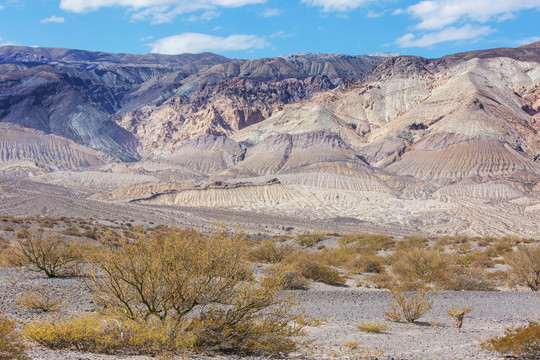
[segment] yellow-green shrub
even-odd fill
[[[290,299],[280,295],[286,281],[284,272],[276,271],[258,281],[252,275],[249,265],[243,261],[246,253],[245,240],[240,236],[227,236],[223,230],[216,230],[209,235],[193,230],[172,228],[149,233],[137,231],[133,240],[117,239],[113,242],[103,239],[100,251],[96,253],[91,265],[90,282],[99,304],[106,306],[112,314],[122,312],[130,319],[142,325],[157,319],[165,324],[171,321],[190,325],[185,329],[193,339],[194,347],[210,350],[230,351],[239,353],[284,354],[295,349],[298,340],[293,337],[301,333],[301,327],[293,325],[300,315],[292,311],[295,303]]]
[[[379,274],[385,270],[382,258],[376,255],[361,255],[345,263],[345,268],[351,272],[356,274],[363,273],[375,273]]]
[[[29,231],[25,231],[22,238],[17,239],[16,243],[17,255],[21,264],[28,264],[31,270],[43,272],[49,277],[56,277],[76,274],[76,268],[83,260],[82,244],[66,241],[55,234],[50,233],[45,235],[40,231],[33,233]]]
[[[514,327],[506,327],[504,336],[496,336],[481,342],[480,346],[488,353],[497,353],[501,355],[508,355],[523,358],[528,358],[535,359],[540,353],[540,323],[531,321],[526,325]]]
[[[512,282],[516,285],[521,285],[529,287],[532,291],[538,291],[540,287],[540,245],[536,245],[532,246],[528,245],[521,245],[517,251],[505,255],[505,261],[511,268],[509,275]]]
[[[299,245],[305,247],[311,247],[315,245],[317,243],[321,241],[326,237],[326,233],[321,233],[317,232],[311,234],[309,233],[305,234],[301,234],[296,237],[295,242]]]
[[[282,261],[287,256],[292,256],[297,250],[291,246],[286,244],[266,240],[262,242],[256,247],[252,248],[248,251],[247,256],[248,260],[255,262],[274,263],[278,263]]]
[[[312,254],[303,254],[292,258],[288,258],[286,262],[292,269],[300,274],[305,278],[315,281],[322,282],[331,285],[341,285],[345,283],[346,279],[340,275],[339,271],[332,267],[323,264]]]
[[[73,350],[103,353],[155,355],[165,351],[175,352],[193,347],[195,336],[185,331],[185,324],[172,321],[163,322],[155,320],[150,320],[146,322],[141,322],[125,319],[118,319],[95,315],[84,315],[76,318],[49,318],[42,320],[35,320],[24,329],[23,335],[41,346],[57,350]]]
[[[439,278],[443,277],[450,263],[448,255],[442,253],[434,249],[426,249],[419,247],[412,247],[407,250],[400,251],[393,255],[396,260],[391,266],[392,273],[398,280],[404,283],[420,283],[424,284],[438,281]]]
[[[391,290],[390,294],[391,298],[390,303],[390,309],[384,313],[388,320],[397,322],[402,321],[413,322],[422,316],[432,308],[431,301],[427,293],[427,292],[421,289],[416,291],[404,291],[401,289],[396,287]]]
[[[25,360],[30,359],[26,354],[27,347],[20,335],[15,326],[16,324],[15,322],[7,319],[0,319],[0,360]]]

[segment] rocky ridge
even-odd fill
[[[95,189],[93,199],[155,205],[221,208],[258,213],[296,216],[309,219],[351,219],[376,224],[395,224],[428,233],[502,234],[506,232],[538,237],[535,224],[540,218],[540,74],[540,42],[515,49],[498,49],[451,55],[436,60],[409,56],[378,57],[316,54],[295,54],[272,59],[234,60],[207,54],[166,57],[151,55],[139,56],[45,50],[21,50],[17,57],[0,47],[0,65],[10,69],[0,80],[0,109],[5,115],[1,121],[15,123],[25,128],[40,128],[44,135],[56,132],[81,144],[86,153],[96,154],[96,160],[73,161],[44,170],[64,169],[63,175],[41,174],[34,181]],[[77,73],[88,82],[68,84],[64,73]],[[60,100],[75,99],[78,116]],[[83,176],[78,169],[92,165],[93,175]],[[112,158],[141,161],[114,164]],[[107,72],[97,76],[96,66]],[[108,174],[98,182],[99,173]],[[131,83],[119,85],[129,77]],[[112,89],[104,94],[105,84]]]

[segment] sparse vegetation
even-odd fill
[[[415,291],[404,291],[396,287],[391,290],[390,297],[391,295],[390,309],[384,313],[387,319],[395,322],[406,321],[411,323],[423,316],[423,315],[432,308],[431,301],[426,291],[422,289]]]
[[[495,354],[512,356],[522,358],[528,358],[535,359],[540,353],[540,323],[531,321],[527,325],[507,327],[503,336],[496,336],[483,341],[480,345],[486,352]]]
[[[511,282],[515,285],[523,285],[534,291],[538,291],[540,287],[540,245],[522,245],[515,252],[507,254],[505,257],[506,264],[510,265],[511,269],[509,273]]]
[[[40,231],[33,233],[29,231],[25,231],[24,236],[16,241],[17,254],[21,263],[29,265],[29,269],[45,273],[49,277],[56,277],[72,275],[76,274],[76,266],[82,259],[81,244],[69,243],[62,239],[57,235],[52,233],[46,234]]]
[[[452,307],[451,309],[447,311],[447,314],[455,320],[455,325],[458,332],[461,331],[462,326],[465,315],[471,311],[471,307],[463,307],[459,309]]]
[[[97,295],[98,302],[106,307],[111,315],[120,322],[133,321],[136,327],[144,327],[157,321],[160,327],[167,329],[172,325],[182,333],[182,346],[197,349],[228,351],[239,353],[285,354],[296,349],[301,327],[293,323],[300,316],[291,311],[294,305],[291,299],[278,295],[284,284],[284,274],[277,271],[259,281],[252,277],[248,266],[243,260],[246,250],[244,238],[235,236],[229,237],[222,231],[215,231],[209,236],[193,230],[170,229],[151,233],[139,232],[131,242],[122,237],[113,248],[107,238],[102,241],[103,246],[93,259],[90,283]],[[36,328],[60,326],[65,327],[65,322],[59,324],[38,324]]]
[[[24,342],[16,328],[16,323],[13,321],[4,318],[0,318],[0,360],[27,360],[31,358],[26,354],[27,346]]]
[[[379,333],[384,332],[390,328],[390,325],[380,321],[372,321],[364,320],[359,322],[357,326],[360,331],[372,333]]]
[[[311,247],[313,246],[326,237],[326,234],[321,232],[317,232],[313,233],[303,234],[297,236],[295,240],[295,242],[299,245],[303,247]]]
[[[59,310],[62,304],[61,299],[53,294],[47,289],[45,287],[40,286],[34,288],[28,292],[23,294],[17,298],[17,304],[22,307],[33,310],[38,310],[44,312],[53,312]]]
[[[292,263],[292,268],[299,272],[304,277],[311,280],[325,283],[331,285],[343,285],[346,281],[346,280],[337,269],[320,263],[316,258],[309,254],[303,254],[290,260]]]

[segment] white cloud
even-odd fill
[[[54,16],[52,16],[48,18],[43,19],[39,22],[44,23],[64,23],[65,21],[64,17],[59,17],[52,15]]]
[[[284,31],[285,30],[281,30],[279,31],[274,33],[268,36],[270,38],[286,38],[292,36]]]
[[[204,12],[200,15],[192,15],[187,18],[186,21],[192,22],[203,21],[210,21],[216,18],[220,15],[217,11],[210,10]]]
[[[420,37],[416,37],[412,32],[405,35],[396,40],[396,44],[403,48],[414,47],[429,47],[440,43],[452,41],[477,39],[482,36],[488,35],[494,32],[495,30],[488,26],[475,26],[467,24],[459,28],[449,27],[438,32],[434,32],[426,34]]]
[[[104,7],[124,7],[133,12],[132,17],[133,20],[141,20],[150,18],[153,24],[169,22],[178,15],[192,12],[200,10],[212,10],[218,7],[239,7],[254,4],[261,4],[266,2],[266,0],[61,0],[60,5],[60,9],[77,13],[82,13],[90,11],[94,11]]]
[[[530,37],[518,40],[515,42],[516,44],[521,46],[522,45],[526,45],[531,44],[535,42],[540,41],[540,36],[532,36],[534,37]]]
[[[5,7],[2,5],[0,5],[0,10],[4,9]]]
[[[281,14],[281,10],[276,8],[268,8],[270,9],[266,9],[261,15],[261,16],[266,18],[271,17],[278,16]]]
[[[302,0],[302,2],[312,6],[318,6],[323,7],[323,10],[327,12],[332,11],[340,11],[338,12],[348,11],[359,7],[368,4],[372,0]]]
[[[405,11],[420,21],[416,26],[417,29],[426,30],[439,30],[460,20],[472,21],[484,23],[495,18],[501,20],[508,19],[515,12],[530,9],[540,9],[540,0],[425,0],[407,8]]]
[[[269,45],[265,40],[254,35],[241,35],[237,34],[224,37],[210,35],[198,33],[185,33],[160,39],[151,44],[151,53],[170,54],[213,52],[222,52],[239,50],[258,49],[266,47]]]

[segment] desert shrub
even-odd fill
[[[50,233],[45,236],[41,231],[33,233],[25,230],[24,237],[16,240],[16,254],[19,259],[21,264],[28,264],[30,270],[43,272],[49,277],[55,277],[72,275],[76,274],[76,267],[82,261],[83,255],[80,244],[67,242],[56,235]]]
[[[347,281],[344,277],[340,275],[339,271],[332,267],[323,264],[310,254],[303,254],[302,256],[298,256],[293,259],[287,259],[290,266],[305,278],[315,281],[322,282],[331,285],[342,285]]]
[[[17,260],[15,255],[14,254],[14,248],[10,240],[0,237],[0,267],[6,267],[10,266],[15,265],[17,264]]]
[[[326,237],[326,233],[315,232],[317,233],[307,234],[301,234],[296,237],[295,242],[299,245],[305,247],[311,247],[321,241]]]
[[[352,248],[356,248],[357,251],[366,254],[374,254],[381,250],[386,250],[394,246],[396,243],[391,236],[386,235],[365,233],[366,234],[348,234],[343,236],[338,240],[338,244],[343,247]]]
[[[490,237],[483,237],[477,240],[477,245],[480,247],[486,247],[488,246],[495,241],[495,239]]]
[[[397,260],[391,266],[391,271],[398,280],[404,283],[414,284],[417,283],[424,284],[438,281],[444,274],[449,265],[449,257],[441,252],[434,249],[427,249],[416,247],[412,247],[406,251],[397,252],[394,256]]]
[[[65,229],[61,232],[65,235],[74,236],[80,236],[81,234],[78,228],[79,227],[73,226],[75,225],[70,225]]]
[[[461,331],[462,326],[465,315],[471,311],[471,307],[463,307],[460,309],[454,308],[453,305],[451,309],[447,311],[447,314],[455,320],[455,325],[458,332]]]
[[[19,306],[29,309],[34,310],[38,310],[44,312],[53,312],[59,310],[62,304],[61,299],[53,294],[47,289],[41,286],[33,288],[28,292],[18,297],[16,301]]]
[[[360,331],[374,333],[380,333],[385,331],[389,329],[390,325],[380,321],[375,321],[363,320],[363,321],[358,322],[357,327]]]
[[[391,290],[390,294],[391,298],[390,303],[390,309],[384,313],[387,319],[393,321],[398,322],[404,320],[411,323],[418,319],[431,309],[432,306],[430,298],[425,290],[421,289],[414,291],[404,291],[396,287]]]
[[[112,318],[89,314],[76,318],[49,318],[42,320],[35,320],[24,329],[23,335],[41,346],[55,350],[63,349],[112,354],[129,354],[156,355],[165,351],[175,351],[193,346],[193,337],[185,331],[184,325],[171,321],[164,322],[153,320],[146,322],[140,322],[125,319],[119,320]]]
[[[506,327],[504,336],[496,336],[481,342],[480,346],[488,353],[513,356],[521,358],[528,358],[535,359],[540,353],[540,323],[531,321],[526,325],[514,327]]]
[[[1,230],[3,231],[10,232],[14,231],[14,228],[12,226],[8,225],[7,225],[3,227],[2,228]]]
[[[291,255],[297,251],[291,246],[286,244],[280,243],[273,241],[262,241],[260,245],[253,248],[249,250],[247,256],[248,260],[255,262],[274,263],[278,263],[282,261],[287,256],[293,256]]]
[[[526,246],[520,246],[517,251],[510,253],[505,256],[505,261],[511,268],[509,272],[510,280],[513,284],[526,286],[534,291],[538,291],[540,287],[540,245],[529,246],[525,245]]]
[[[384,354],[384,348],[380,346],[376,346],[372,347],[368,346],[356,341],[350,341],[336,347],[330,346],[327,350],[329,354],[321,354],[320,358],[337,359],[344,359],[367,360],[374,360],[381,359]],[[317,350],[318,352],[320,348],[326,348],[325,344],[319,345]]]
[[[466,291],[490,291],[494,290],[494,282],[487,278],[486,274],[482,271],[478,269],[457,267],[455,266],[447,269],[443,276],[439,277],[435,283],[435,287],[439,290]]]
[[[364,277],[364,283],[367,287],[371,287],[379,289],[385,289],[383,288],[390,289],[395,283],[395,279],[390,275],[386,271],[378,274],[369,274]]]
[[[424,248],[427,246],[429,240],[427,238],[414,236],[415,237],[408,237],[403,240],[396,243],[396,251],[407,251],[415,249]]]
[[[299,314],[292,312],[295,303],[291,299],[280,294],[284,283],[284,274],[278,271],[258,281],[252,276],[249,265],[243,261],[247,249],[242,237],[235,236],[229,237],[222,231],[215,231],[208,236],[195,230],[171,229],[162,231],[138,232],[133,240],[119,239],[118,245],[111,247],[108,239],[103,239],[101,251],[95,253],[90,272],[90,285],[95,292],[97,302],[114,314],[122,312],[127,318],[142,324],[156,319],[164,324],[172,321],[185,327],[185,332],[193,338],[193,346],[199,349],[229,351],[241,353],[284,354],[294,350],[298,344],[295,337],[301,333],[301,327],[293,325]]]
[[[493,244],[490,245],[486,250],[486,254],[492,258],[502,256],[513,251],[513,246],[514,244],[511,238],[499,238],[501,239],[496,239]]]
[[[385,270],[383,262],[380,256],[374,255],[360,255],[345,264],[346,269],[352,272],[357,274],[362,273],[381,273]]]
[[[314,258],[325,265],[337,267],[345,266],[349,262],[353,260],[357,255],[356,251],[354,249],[344,248],[324,248],[318,252],[312,255]]]
[[[493,260],[483,251],[479,250],[475,250],[468,253],[455,256],[455,263],[459,266],[464,268],[468,268],[470,267],[482,269],[485,268],[492,267],[495,265]]]
[[[0,360],[26,360],[31,358],[26,355],[27,347],[20,335],[15,326],[16,324],[15,322],[7,319],[0,319]]]
[[[97,239],[97,235],[94,229],[88,229],[82,233],[83,236],[88,238],[91,239],[95,240]]]

